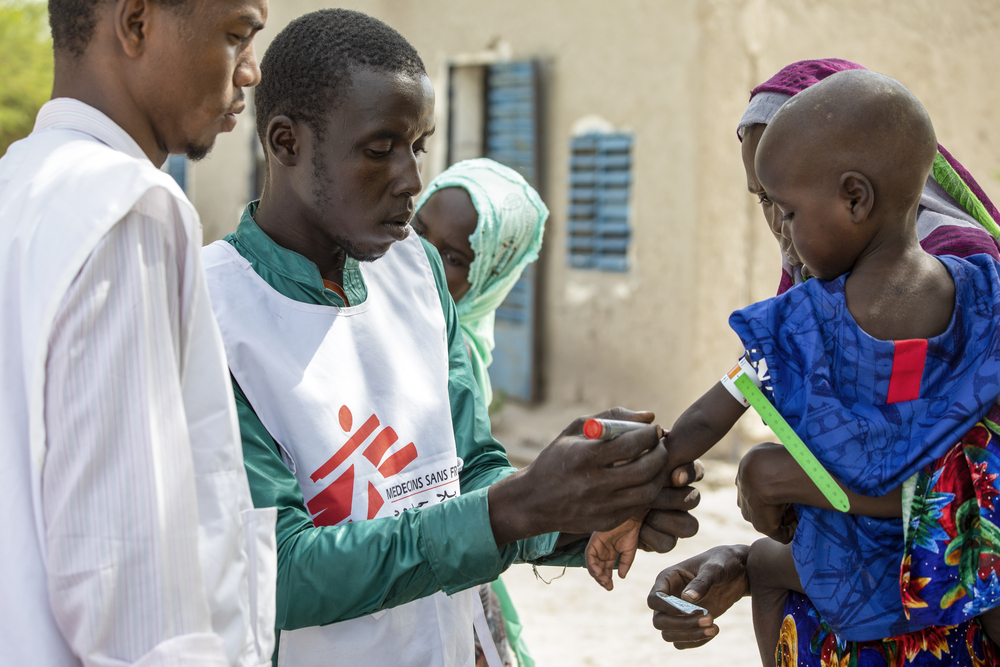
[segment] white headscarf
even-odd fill
[[[494,346],[494,314],[521,275],[525,267],[537,258],[541,246],[545,222],[549,212],[536,191],[515,171],[486,157],[456,163],[431,182],[417,203],[417,210],[438,190],[451,187],[460,187],[467,191],[478,214],[477,227],[469,238],[475,256],[469,271],[470,289],[457,303],[460,326],[469,351],[475,377],[487,406],[492,402],[492,389],[487,369],[491,362]]]

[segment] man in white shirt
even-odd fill
[[[201,232],[196,212],[175,183],[158,168],[170,153],[205,156],[219,132],[231,130],[244,106],[242,88],[255,85],[260,75],[251,40],[266,20],[267,0],[49,0],[56,64],[53,98],[39,113],[34,132],[0,159],[0,397],[1,487],[0,662],[5,665],[213,665],[259,665],[268,663],[273,645],[274,581],[274,509],[252,509],[225,357],[209,304],[200,258]]]

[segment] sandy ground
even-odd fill
[[[737,466],[730,461],[706,460],[706,480],[698,484],[703,496],[696,514],[701,524],[697,537],[681,541],[670,554],[639,554],[626,580],[616,579],[613,592],[602,590],[583,569],[568,569],[565,575],[548,585],[536,579],[531,566],[515,566],[503,576],[525,626],[524,635],[538,667],[617,667],[623,665],[667,665],[674,667],[756,666],[760,664],[753,636],[749,600],[744,599],[719,620],[720,634],[705,646],[694,650],[679,651],[663,641],[651,623],[651,612],[646,605],[646,597],[659,570],[719,544],[752,542],[758,536],[739,514],[733,483]],[[501,413],[493,429],[516,463],[525,464],[566,423],[580,412],[570,408],[542,413],[508,405]],[[563,568],[539,568],[539,573],[547,580],[560,574]]]

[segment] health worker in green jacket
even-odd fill
[[[255,93],[257,127],[267,158],[267,177],[262,200],[248,204],[236,232],[205,249],[204,263],[233,378],[246,465],[255,506],[278,508],[277,663],[299,666],[338,664],[471,666],[473,625],[485,623],[473,586],[493,580],[514,562],[581,565],[585,538],[650,508],[642,538],[648,548],[664,552],[698,528],[688,513],[698,497],[686,484],[700,475],[700,466],[674,467],[652,424],[606,443],[582,439],[582,419],[573,423],[526,469],[516,472],[491,434],[487,411],[473,374],[438,252],[410,230],[409,221],[422,186],[419,170],[426,143],[434,128],[434,93],[417,52],[397,31],[364,14],[340,9],[314,12],[292,22],[272,42],[261,62],[262,80]],[[615,409],[610,416],[652,423],[653,414]]]

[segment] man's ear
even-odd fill
[[[150,16],[152,8],[150,0],[115,0],[113,12],[116,35],[126,55],[130,57],[137,57],[144,51],[147,37],[149,33]]]
[[[265,150],[279,163],[287,167],[294,167],[302,157],[302,152],[305,145],[304,126],[283,115],[272,117],[268,125],[265,136],[266,140]]]
[[[858,224],[863,223],[872,211],[874,204],[874,190],[870,181],[865,175],[855,171],[850,171],[842,174],[840,178],[840,196],[848,210],[852,222]]]

